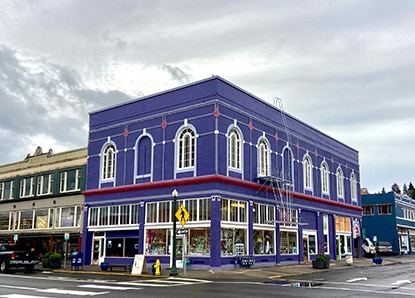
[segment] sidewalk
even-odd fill
[[[247,279],[282,279],[290,277],[332,270],[337,270],[364,267],[373,266],[384,266],[403,263],[415,262],[415,253],[414,255],[392,256],[385,256],[381,265],[374,265],[371,258],[359,258],[353,259],[353,264],[349,265],[344,260],[338,261],[332,260],[329,269],[313,269],[311,263],[284,265],[277,265],[269,267],[257,267],[254,265],[250,268],[221,269],[215,270],[193,270],[190,268],[186,270],[186,277],[182,268],[178,270],[180,279],[184,277],[198,279],[238,279],[242,280]],[[59,273],[85,274],[132,276],[139,278],[164,278],[169,276],[169,270],[163,268],[160,276],[152,275],[151,270],[140,275],[131,275],[131,273],[119,271],[102,271],[99,266],[94,266],[88,265],[84,266],[83,270],[71,270],[70,264],[66,264],[66,268],[56,269],[52,272]],[[39,271],[45,270],[49,271],[53,269],[44,269],[38,265],[35,269]]]

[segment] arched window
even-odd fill
[[[283,179],[292,183],[293,181],[293,161],[292,154],[291,150],[287,147],[283,150]]]
[[[259,141],[258,148],[258,176],[268,176],[270,175],[269,154],[269,147],[267,142],[264,138]]]
[[[177,156],[178,160],[177,165],[178,169],[185,169],[189,168],[194,167],[195,163],[195,134],[193,130],[189,128],[185,128],[179,133],[178,140],[178,152]]]
[[[105,180],[109,180],[114,179],[115,175],[115,169],[116,151],[115,146],[112,144],[107,144],[104,149],[103,151],[102,158],[102,179]]]
[[[307,189],[312,189],[312,162],[309,156],[306,155],[304,158],[303,162],[304,180],[304,187]]]
[[[233,169],[240,170],[241,170],[242,146],[241,138],[240,134],[238,130],[234,128],[233,128],[229,131],[228,138],[228,167]]]
[[[328,166],[326,162],[323,162],[321,165],[321,178],[322,192],[325,193],[329,193],[329,173]]]
[[[352,173],[350,179],[351,195],[351,200],[353,201],[357,201],[357,181],[356,177],[354,173]]]
[[[338,197],[343,197],[344,195],[344,183],[343,172],[340,167],[337,170],[336,177],[337,175],[337,193]]]
[[[147,136],[142,136],[139,140],[137,144],[136,159],[137,163],[136,167],[137,171],[136,175],[139,176],[143,176],[150,175],[152,171],[152,142],[151,138]]]

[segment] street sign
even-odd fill
[[[69,232],[65,232],[64,235],[64,240],[66,241],[70,239],[70,233]]]
[[[181,228],[177,229],[177,235],[182,235],[187,234],[189,233],[189,229],[187,228]]]
[[[185,207],[182,204],[175,214],[176,217],[181,224],[183,227],[187,221],[189,217],[189,214]]]

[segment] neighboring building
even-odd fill
[[[83,249],[86,263],[98,264],[104,261],[119,263],[131,263],[135,254],[146,254],[147,264],[159,259],[165,267],[171,265],[172,229],[172,190],[178,190],[179,207],[183,204],[190,215],[184,227],[189,228],[187,254],[193,267],[213,268],[234,266],[237,255],[254,255],[258,266],[287,262],[307,262],[316,257],[318,253],[328,253],[333,259],[352,252],[357,258],[361,242],[360,172],[357,151],[317,130],[219,77],[214,76],[208,79],[90,113],[87,189],[84,193],[86,208],[83,236]],[[177,257],[181,258],[182,238],[179,234],[177,242]]]
[[[64,252],[65,235],[67,236],[68,252],[80,250],[82,241],[81,237],[84,197],[81,192],[85,189],[87,148],[54,154],[51,150],[44,154],[39,146],[33,155],[28,154],[23,161],[0,166],[0,241],[5,242],[18,243],[29,247],[39,255],[43,254],[48,251]]]
[[[366,237],[376,241],[388,241],[392,244],[394,252],[402,254],[412,253],[415,248],[415,200],[406,195],[398,194],[394,192],[385,193],[362,195],[362,206],[363,210],[362,223],[364,233]]]

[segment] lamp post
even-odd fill
[[[174,189],[172,193],[173,201],[172,213],[173,227],[173,234],[172,253],[172,265],[171,270],[169,275],[172,276],[177,276],[178,274],[177,268],[176,265],[176,220],[175,213],[177,209],[177,201],[178,193],[176,189]]]

